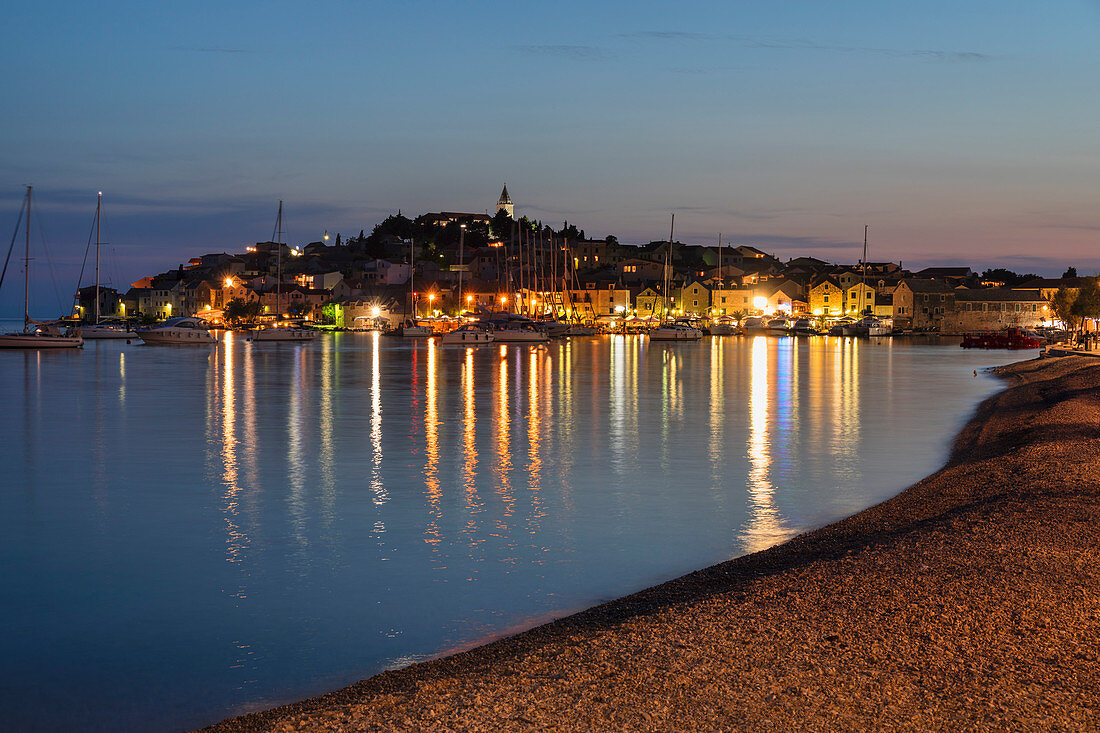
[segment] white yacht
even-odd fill
[[[136,333],[146,344],[178,344],[207,345],[215,343],[216,339],[209,331],[206,325],[201,319],[193,317],[175,317],[167,320],[161,324],[148,328],[138,329]]]
[[[736,334],[736,327],[733,321],[730,317],[721,317],[712,322],[708,328],[709,334],[714,336],[731,335]]]
[[[701,339],[704,336],[702,330],[694,327],[689,324],[681,322],[673,322],[656,327],[648,332],[649,339],[652,341],[692,341]]]
[[[800,318],[795,320],[791,326],[791,331],[797,335],[815,335],[819,333],[819,331],[813,320],[808,318]]]
[[[429,337],[434,335],[433,329],[429,326],[425,326],[417,325],[415,321],[410,319],[405,321],[402,325],[390,331],[386,332],[386,335],[401,337]]]
[[[441,340],[442,344],[474,345],[493,343],[494,339],[494,334],[487,328],[478,324],[466,324],[444,335]]]
[[[742,331],[747,335],[760,335],[767,332],[767,326],[764,318],[758,316],[746,317],[742,324]]]
[[[281,341],[306,342],[315,340],[321,334],[319,330],[296,327],[280,327],[266,328],[251,332],[248,338],[252,341]]]

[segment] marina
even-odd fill
[[[305,343],[250,342],[239,332],[221,332],[216,343],[200,348],[157,348],[111,340],[90,343],[82,350],[0,352],[0,387],[8,418],[0,434],[17,489],[0,494],[0,560],[8,570],[1,615],[9,634],[1,642],[3,708],[16,727],[176,730],[297,699],[572,612],[721,560],[757,551],[885,499],[941,464],[949,440],[979,400],[998,388],[980,369],[1020,358],[1018,353],[959,349],[957,342],[916,343],[903,339],[711,337],[676,344],[618,335],[535,344],[442,345],[439,339],[387,339],[376,333],[334,333]],[[926,397],[929,380],[941,388],[935,402]]]

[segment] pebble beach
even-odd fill
[[[1100,362],[1082,356],[1021,362],[997,370],[1007,387],[984,402],[957,437],[946,466],[888,501],[773,548],[719,564],[476,649],[382,674],[320,697],[220,722],[208,731],[511,730],[740,730],[909,729],[980,730],[1093,729],[1100,721]]]

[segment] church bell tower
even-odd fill
[[[514,217],[514,208],[513,203],[509,195],[506,184],[505,183],[497,204],[497,211],[498,213],[502,211],[506,212],[509,217]]]

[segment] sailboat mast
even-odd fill
[[[861,262],[861,277],[860,300],[860,307],[859,312],[861,316],[863,315],[865,292],[866,269],[867,249],[868,225],[865,225],[864,241],[863,246],[863,254]]]
[[[666,255],[663,276],[662,305],[662,321],[666,318],[668,309],[667,304],[667,295],[670,284],[670,273],[671,251],[674,234],[674,228],[675,214],[672,213],[671,218],[669,242],[666,251]]]
[[[277,271],[276,294],[277,305],[276,314],[276,322],[281,316],[281,260],[282,238],[282,215],[283,201],[280,199],[278,209],[276,226],[277,232]]]
[[[25,230],[25,265],[24,269],[25,273],[24,294],[24,328],[26,329],[30,322],[29,313],[29,274],[30,252],[30,230],[31,218],[32,186],[27,185],[27,198],[26,202],[27,220]]]
[[[97,198],[96,221],[96,243],[95,296],[94,321],[95,325],[99,325],[100,315],[100,221],[102,192],[99,192]]]

